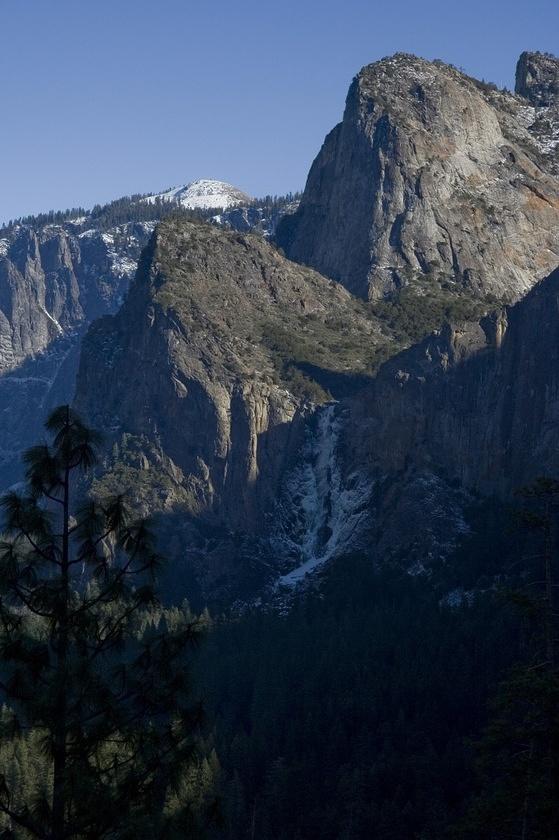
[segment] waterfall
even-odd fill
[[[356,536],[363,531],[363,527],[368,518],[371,487],[365,476],[354,473],[344,479],[339,459],[338,447],[343,419],[336,403],[331,403],[317,410],[313,425],[309,428],[299,463],[287,479],[282,506],[285,514],[281,527],[281,539],[288,544],[297,562],[297,566],[281,576],[277,585],[293,587],[303,580],[308,574],[336,555],[354,545]]]

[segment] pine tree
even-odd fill
[[[0,812],[4,814],[5,837],[23,836],[47,839],[167,837],[180,825],[181,837],[188,836],[189,810],[175,805],[172,815],[166,805],[193,758],[193,743],[201,712],[189,699],[183,654],[196,637],[196,623],[186,619],[171,631],[145,622],[146,611],[153,615],[158,603],[153,580],[160,561],[148,521],[132,521],[122,497],[75,504],[81,474],[94,467],[99,439],[68,405],[56,409],[45,424],[53,443],[35,446],[24,455],[28,486],[24,493],[10,492],[2,499],[5,533],[0,545],[0,684],[8,710],[2,716],[1,738],[5,742],[28,743],[40,739],[46,784],[22,790],[15,789],[3,767],[0,779]]]

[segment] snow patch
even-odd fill
[[[230,184],[220,181],[208,179],[199,179],[188,184],[175,187],[156,195],[145,197],[142,201],[152,204],[159,200],[166,202],[174,202],[187,209],[197,209],[226,208],[240,204],[250,203],[252,199],[245,193]]]
[[[553,154],[559,146],[559,110],[555,107],[537,107],[526,105],[518,109],[517,114],[517,119],[520,124],[529,131],[533,140],[541,153],[547,155]]]
[[[141,222],[137,224],[143,232],[147,234],[152,234],[155,229],[157,222],[153,221],[148,221],[144,222]]]
[[[109,250],[108,255],[111,261],[111,266],[114,276],[131,278],[135,273],[137,265],[136,260],[132,259],[113,250]]]
[[[39,306],[40,309],[55,326],[59,334],[63,335],[64,331],[59,322],[47,311],[45,307]]]
[[[525,128],[529,128],[534,122],[536,118],[537,110],[534,106],[526,105],[519,108],[516,113],[517,121]]]

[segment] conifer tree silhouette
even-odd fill
[[[3,767],[0,773],[0,810],[8,826],[3,837],[28,836],[45,839],[168,837],[175,828],[187,837],[190,817],[187,806],[166,814],[165,802],[178,787],[193,757],[194,741],[202,712],[190,699],[188,679],[184,667],[184,652],[196,638],[196,622],[186,620],[175,632],[144,620],[158,605],[153,578],[160,562],[148,521],[131,519],[122,496],[103,502],[91,500],[75,505],[76,488],[80,474],[94,467],[99,438],[68,405],[55,409],[45,424],[53,443],[34,446],[25,455],[27,484],[25,492],[10,492],[3,497],[4,531],[0,547],[0,687],[5,703],[0,734],[5,740],[39,736],[49,779],[33,796],[22,802],[21,792],[12,789]]]

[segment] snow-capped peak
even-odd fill
[[[178,186],[156,195],[150,196],[144,200],[153,204],[157,199],[174,202],[188,209],[198,209],[227,208],[235,205],[246,204],[252,201],[251,197],[237,188],[225,182],[207,179],[198,179],[186,185]]]

